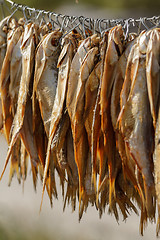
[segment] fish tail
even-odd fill
[[[92,174],[91,183],[93,184],[95,193],[96,193],[97,189],[97,169],[96,165],[97,153],[97,141],[93,139],[91,150],[91,154],[92,170]]]
[[[112,209],[112,199],[115,198],[116,198],[115,185],[115,179],[110,179],[109,184],[109,204]]]
[[[31,160],[31,167],[32,171],[33,183],[35,191],[36,191],[37,181],[37,174],[38,172],[37,167],[34,166]]]
[[[51,152],[50,146],[50,142],[49,140],[48,146],[46,160],[44,172],[43,179],[43,183],[42,194],[40,208],[40,212],[41,212],[43,201],[44,194],[46,182],[48,170],[50,162],[50,157],[51,153],[50,150]]]
[[[93,185],[94,189],[95,194],[97,191],[97,178],[95,169],[92,169],[92,174],[91,185]]]
[[[140,231],[140,233],[143,237],[143,233],[145,228],[147,224],[147,214],[146,210],[142,204],[141,211],[140,226],[140,230],[139,228]]]
[[[154,185],[152,186],[147,186],[147,184],[145,180],[144,181],[144,189],[145,193],[146,203],[147,214],[148,216],[151,220],[155,218],[155,208],[154,204],[155,192]]]
[[[84,188],[81,186],[79,188],[79,222],[81,219],[83,214],[84,208],[85,194]]]
[[[0,181],[1,181],[7,166],[12,152],[13,148],[18,137],[20,131],[17,131],[19,132],[15,132],[17,133],[13,135],[9,146],[6,159],[4,167],[0,177]]]
[[[10,187],[12,179],[15,173],[16,173],[19,184],[21,181],[20,173],[19,168],[19,163],[16,161],[11,161],[10,169],[9,176],[9,180],[8,184]]]
[[[160,228],[160,205],[158,203],[158,216],[156,228],[156,232],[157,238],[159,236]]]
[[[8,150],[6,159],[4,167],[0,177],[0,181],[1,181],[7,166],[11,155],[12,150],[10,147],[9,150]]]

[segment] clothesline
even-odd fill
[[[16,3],[10,0],[1,0],[0,3],[2,5],[6,2],[10,4],[10,6],[13,16],[17,11],[21,11],[26,19],[29,18],[42,19],[46,21],[50,21],[53,25],[53,29],[55,25],[61,28],[61,30],[67,31],[69,32],[75,28],[77,28],[81,30],[84,34],[83,34],[85,37],[85,30],[92,30],[93,32],[100,33],[101,35],[107,30],[119,24],[123,26],[124,31],[126,32],[127,37],[128,33],[136,29],[137,29],[138,34],[141,30],[146,29],[150,29],[155,27],[159,25],[160,23],[160,16],[146,17],[141,17],[137,19],[131,18],[133,17],[126,19],[103,19],[97,18],[97,19],[85,17],[86,16],[71,16],[59,13],[57,13],[50,11],[42,10],[34,8],[21,4]]]

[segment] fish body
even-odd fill
[[[134,161],[138,168],[142,174],[144,186],[145,194],[146,207],[147,213],[150,218],[154,217],[154,182],[152,170],[153,161],[152,163],[153,145],[153,127],[148,95],[146,75],[145,69],[146,59],[146,48],[148,40],[146,33],[142,33],[139,37],[139,39],[135,47],[135,53],[132,60],[131,73],[131,82],[129,95],[126,103],[124,107],[123,115],[121,117],[121,131],[130,156]]]
[[[39,45],[36,55],[36,62],[34,80],[34,90],[39,103],[41,114],[47,136],[49,136],[50,118],[51,118],[52,108],[54,103],[56,92],[58,77],[58,71],[57,66],[58,58],[60,51],[60,45],[59,41],[62,34],[59,30],[50,33],[45,36],[45,37]]]
[[[146,67],[147,83],[148,93],[151,111],[153,122],[154,127],[156,127],[156,123],[158,114],[158,104],[160,85],[160,67],[159,63],[160,47],[160,30],[158,29],[153,29],[148,33],[148,37],[150,37],[147,47],[146,60]]]
[[[23,40],[23,31],[20,37],[18,41],[13,50],[12,55],[11,61],[10,64],[10,78],[9,91],[9,95],[11,100],[11,104],[12,114],[14,116],[16,112],[17,104],[18,100],[18,96],[20,83],[22,72],[22,57],[21,48],[21,44]],[[21,30],[22,32],[23,30],[23,29]]]
[[[31,160],[35,165],[38,161],[38,157],[35,145],[33,140],[33,136],[31,132],[29,131],[26,132],[27,135],[24,138],[23,134],[27,128],[26,123],[30,125],[29,121],[32,121],[32,117],[26,120],[24,119],[28,117],[24,114],[30,110],[25,110],[30,107],[29,91],[31,87],[32,89],[32,80],[31,82],[32,77],[34,62],[34,55],[35,47],[34,36],[36,32],[36,29],[34,24],[30,23],[29,24],[25,26],[23,40],[21,45],[22,59],[22,73],[19,90],[18,99],[17,110],[14,119],[11,131],[11,138],[4,168],[1,177],[2,178],[4,172],[7,165],[14,146],[18,137],[21,136],[23,140],[25,146],[31,158]],[[33,141],[28,141],[27,138],[28,138]],[[31,128],[28,125],[29,129]],[[34,149],[33,153],[32,149]]]
[[[115,182],[121,163],[117,157],[116,159],[116,146],[115,135],[111,119],[111,111],[110,107],[111,103],[111,98],[113,86],[115,79],[116,69],[119,59],[123,52],[125,46],[124,39],[124,35],[121,24],[117,26],[112,28],[109,32],[108,39],[108,43],[105,56],[104,69],[102,79],[101,89],[100,96],[101,118],[101,128],[104,135],[104,148],[106,152],[108,160],[109,180],[109,196],[110,208],[112,204],[112,196],[115,195]]]
[[[13,120],[13,118],[11,110],[11,99],[9,94],[10,76],[10,67],[13,51],[22,33],[22,32],[21,28],[17,28],[14,32],[10,41],[10,43],[8,43],[7,48],[6,54],[3,62],[1,74],[0,85],[1,93],[2,107],[4,123],[4,129],[5,135],[8,143],[9,145],[10,139],[10,133],[11,127]]]

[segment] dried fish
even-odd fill
[[[6,161],[1,177],[1,179],[3,175],[13,148],[18,137],[21,136],[23,140],[25,147],[31,158],[31,160],[35,165],[38,161],[38,158],[37,151],[35,147],[33,139],[32,124],[32,118],[27,118],[29,117],[25,115],[27,114],[32,114],[30,110],[30,105],[29,92],[30,84],[32,76],[34,63],[34,54],[35,48],[34,35],[36,31],[35,25],[31,23],[25,26],[23,41],[21,46],[22,56],[22,75],[20,83],[18,99],[17,111],[15,116],[14,118],[13,127],[11,131],[7,131],[8,137],[10,133],[11,135],[11,139],[6,159]],[[3,76],[2,74],[1,78],[1,80]]]
[[[147,81],[148,93],[151,111],[153,122],[154,127],[156,127],[156,123],[158,114],[158,104],[160,85],[160,68],[159,64],[160,44],[160,31],[159,29],[155,29],[148,32],[148,34],[150,37],[150,39],[147,46],[146,61],[146,69]]]
[[[62,34],[59,30],[55,30],[55,31],[48,34],[44,37],[39,45],[36,55],[36,62],[34,78],[34,87],[33,91],[37,92],[36,93],[36,97],[38,100],[42,118],[47,136],[49,136],[50,118],[51,118],[52,108],[54,103],[56,92],[58,77],[58,73],[57,64],[60,51],[60,43],[59,41]]]
[[[9,90],[10,80],[10,65],[12,57],[13,50],[17,43],[22,33],[22,29],[21,28],[17,28],[14,32],[10,41],[7,46],[7,50],[4,61],[2,67],[0,85],[1,94],[2,106],[3,115],[4,123],[4,129],[5,135],[8,143],[9,145],[10,139],[10,131],[13,120],[12,112],[10,111],[11,107],[11,99],[9,93],[8,95]]]
[[[52,109],[54,102],[56,94],[57,85],[58,77],[58,72],[57,63],[61,48],[60,43],[60,39],[63,33],[58,30],[56,30],[44,36],[39,44],[36,55],[36,61],[34,78],[33,95],[34,102],[38,101],[39,107],[40,112],[43,123],[41,122],[41,129],[43,132],[43,124],[45,130],[46,136],[49,140],[49,132],[51,119]],[[44,194],[44,186],[45,188],[49,164],[47,163],[44,164],[45,160],[45,146],[47,143],[43,145],[43,141],[39,142],[38,138],[36,141],[37,147],[43,153],[39,153],[41,161],[45,168],[43,176],[43,192]],[[54,190],[55,182],[54,177],[52,182],[50,177],[48,180],[50,181],[48,189],[50,198],[51,200],[52,190],[56,193],[56,186]],[[35,119],[36,110],[34,107],[34,121]],[[54,168],[53,166],[50,170],[54,176],[53,170]],[[34,122],[34,133],[37,127]],[[41,198],[43,199],[43,193]],[[39,121],[41,121],[39,116]]]
[[[108,161],[109,181],[109,202],[111,209],[112,203],[112,196],[115,196],[115,182],[118,171],[121,166],[121,162],[118,157],[117,159],[116,156],[116,152],[115,135],[112,124],[111,119],[111,112],[110,107],[111,101],[111,97],[113,85],[115,80],[116,66],[123,51],[125,46],[124,43],[124,35],[121,24],[109,30],[108,40],[108,44],[106,52],[104,67],[104,70],[102,78],[102,83],[100,96],[101,116],[101,128],[104,135],[104,147],[106,150],[107,157]]]
[[[150,109],[147,89],[146,74],[145,70],[146,50],[147,42],[148,40],[147,33],[142,33],[139,37],[139,39],[135,47],[135,53],[132,61],[131,70],[131,83],[130,92],[126,103],[124,106],[124,110],[120,120],[121,127],[121,131],[125,141],[130,156],[133,160],[142,174],[144,186],[145,194],[145,203],[147,214],[149,218],[154,218],[155,213],[154,198],[155,198],[154,181],[152,170],[152,166],[153,164],[152,160],[153,146],[153,130],[152,119]],[[146,136],[150,136],[149,138]]]
[[[99,39],[96,34],[82,41],[73,59],[70,71],[68,86],[67,97],[66,102],[67,108],[71,122],[72,133],[73,135],[74,148],[75,160],[78,168],[79,180],[79,209],[80,211],[81,200],[85,198],[84,184],[85,170],[85,162],[87,162],[88,156],[88,142],[86,132],[84,126],[83,121],[81,122],[83,114],[82,114],[84,106],[84,97],[85,83],[89,75],[92,70],[95,63],[95,56],[97,53],[97,47],[93,47],[99,43]],[[87,58],[92,60],[89,65],[85,64]],[[80,212],[80,219],[83,211]]]

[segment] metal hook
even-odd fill
[[[67,16],[63,16],[63,18],[60,30],[61,32],[65,29],[63,29],[65,25],[65,22],[68,16],[66,15]]]
[[[62,15],[60,14],[55,14],[56,19],[56,23],[61,29],[61,23],[59,21],[58,17]]]
[[[18,10],[19,9],[19,5],[18,4],[14,4],[14,6],[12,6],[17,8],[12,12],[12,13],[8,19],[7,21],[7,25],[8,25],[10,20],[13,16]]]
[[[28,22],[28,21],[25,11],[27,7],[25,6],[23,6],[22,11],[23,9],[23,14],[26,22]]]
[[[147,30],[149,30],[148,26],[146,24],[146,17],[142,17],[144,18],[140,18],[143,25],[146,29]]]

